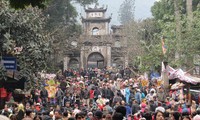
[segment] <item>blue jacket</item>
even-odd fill
[[[139,105],[141,102],[141,98],[142,100],[141,95],[141,93],[139,92],[138,91],[135,95],[135,101],[136,99]]]

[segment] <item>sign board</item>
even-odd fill
[[[7,70],[6,73],[7,77],[12,78],[14,78],[16,80],[20,80],[21,79],[19,71]]]
[[[2,57],[2,61],[1,61],[6,70],[16,70],[17,69],[16,58],[14,57]]]
[[[93,46],[91,51],[96,52],[100,52],[101,50],[101,48],[97,46]]]

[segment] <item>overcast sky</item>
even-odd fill
[[[152,17],[151,10],[150,10],[153,5],[156,0],[135,0],[135,19],[144,19],[150,17]],[[125,0],[97,0],[99,1],[99,5],[100,7],[104,5],[105,6],[107,5],[108,7],[107,12],[107,16],[110,16],[112,12],[112,19],[110,24],[112,25],[116,25],[120,24],[119,21],[118,14],[120,6],[123,2]],[[85,13],[84,15],[84,9],[82,7],[78,6],[77,6],[78,10],[78,12],[82,14],[84,17]]]

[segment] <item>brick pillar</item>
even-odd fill
[[[126,53],[125,58],[125,60],[124,63],[125,61],[124,66],[125,68],[128,67],[128,55]]]
[[[81,47],[80,60],[80,68],[83,69],[84,69],[84,55],[85,57],[84,50],[84,46]]]
[[[70,60],[68,56],[66,57],[65,57],[63,62],[64,62],[63,66],[64,64],[64,70],[67,70],[68,69],[68,65],[69,61]]]
[[[107,44],[107,67],[111,67],[111,44]]]

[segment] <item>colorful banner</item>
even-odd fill
[[[49,85],[44,88],[48,91],[48,97],[50,98],[54,98],[57,90],[57,88],[59,85],[59,83],[54,83],[56,82],[52,79],[50,80],[48,80],[46,84]]]
[[[149,85],[149,81],[147,80],[141,80],[141,83],[142,87],[147,86]]]
[[[165,44],[164,38],[163,36],[161,41],[162,45],[162,49],[164,56],[167,50],[167,46]]]

